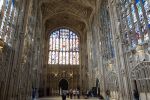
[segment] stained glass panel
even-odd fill
[[[70,64],[73,64],[73,54],[74,53],[70,52]]]
[[[77,60],[77,64],[79,64],[79,52],[77,52],[76,56]]]
[[[64,51],[63,53],[63,64],[65,64],[66,59],[66,55]]]
[[[54,51],[52,53],[52,59],[51,57],[52,61],[52,64],[55,64],[56,59],[56,55]]]
[[[136,17],[134,5],[132,3],[131,8],[132,12],[131,10],[132,13],[133,19],[134,24],[137,20],[137,18]]]
[[[74,40],[70,39],[70,51],[73,51],[73,41]]]
[[[138,44],[140,44],[141,39],[140,34],[139,27],[137,23],[135,23],[135,26],[136,38],[138,40]]]
[[[63,52],[59,52],[59,64],[63,64]]]
[[[70,39],[74,38],[73,37],[73,32],[70,32]]]
[[[55,50],[56,46],[56,38],[53,38],[53,49],[51,50]],[[55,36],[55,35],[54,34],[54,36]]]
[[[63,47],[62,49],[63,45],[63,39],[64,38],[60,37],[60,47],[59,47],[61,52],[62,50],[63,52]]]
[[[131,45],[132,47],[136,47],[136,42],[134,37],[131,37]]]
[[[69,52],[66,52],[66,64],[69,64]]]
[[[51,58],[52,52],[50,50],[49,55],[49,61],[47,62],[52,63],[52,59]]]
[[[76,51],[79,51],[79,41],[80,40],[76,39]]]
[[[4,9],[2,8],[3,6],[3,0],[0,0],[0,12]]]
[[[138,12],[140,21],[142,22],[140,23],[144,23],[144,18],[141,5],[140,2],[140,0],[136,0],[136,5]]]
[[[59,38],[56,38],[56,51],[59,51]]]
[[[129,28],[132,28],[132,25],[130,15],[128,15],[127,18]]]
[[[76,41],[77,40],[73,39],[73,51],[76,51]]]
[[[66,47],[66,43],[65,45],[66,41],[64,37],[63,39],[62,50],[65,51]]]
[[[73,63],[75,66],[76,62],[76,54],[77,53],[73,52]]]
[[[53,49],[53,45],[52,38],[50,38],[49,46],[49,50],[53,50],[52,47]]]
[[[67,38],[66,41],[66,51],[69,51],[69,38]]]
[[[55,64],[58,64],[59,54],[59,52],[56,52],[55,57],[56,57],[55,62]]]

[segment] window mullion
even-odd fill
[[[52,58],[53,46],[53,33],[52,35],[52,45],[51,56],[51,65],[52,63]]]
[[[76,35],[75,38],[75,64],[77,64],[77,60],[76,57],[77,59],[76,52],[76,44],[77,40],[76,42]]]
[[[64,56],[65,52],[63,51],[65,51],[64,42],[64,28],[63,30],[63,35],[62,42],[63,54],[62,53],[63,57],[62,55],[63,59],[62,57],[63,63],[63,65],[65,61]]]
[[[72,54],[72,59],[71,57],[72,61],[72,65],[74,65],[73,58],[73,52],[74,52],[73,48],[74,44],[73,46],[73,39],[74,41],[73,36],[72,34],[72,52],[71,50]],[[73,32],[73,34],[74,34],[74,33]]]
[[[69,59],[68,57],[69,63],[70,66],[70,29],[69,31],[69,50],[68,54],[69,53],[68,55]]]
[[[50,46],[50,42],[52,42],[51,40],[49,43],[49,54],[51,51]],[[48,64],[51,64],[51,56],[53,55],[49,55],[50,59],[49,57],[50,63]],[[50,39],[52,39],[51,37]],[[52,45],[51,44],[51,46],[52,46]]]
[[[54,64],[56,64],[56,39],[57,33],[54,34],[56,34],[55,37],[55,45],[54,43],[55,47],[54,54],[55,60]]]
[[[59,55],[58,58],[59,56],[58,60],[58,64],[60,64],[60,51],[61,53],[60,48],[60,29],[59,31],[59,48],[58,53],[59,51]]]
[[[66,46],[66,38],[67,30],[63,30],[65,31],[64,40],[65,52],[65,65],[66,63],[66,49],[67,51]]]
[[[64,53],[63,42],[63,34],[62,36],[62,64],[64,64],[64,60],[63,57]],[[64,31],[63,30],[62,28],[62,35]]]

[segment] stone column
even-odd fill
[[[118,31],[116,26],[118,23],[117,24],[118,20],[116,14],[116,4],[115,0],[110,1],[112,2],[107,2],[109,3],[108,6],[109,11],[111,18],[110,16],[111,23],[111,27],[113,36],[113,40],[114,42],[113,43],[115,52],[116,62],[116,71],[118,75],[119,90],[118,92],[119,94],[119,98],[120,96],[119,100],[127,100],[123,98],[124,96],[123,92],[121,91],[125,90],[123,88],[123,78],[122,80],[123,77],[121,73],[121,62],[123,62],[119,59],[120,57],[119,51],[120,45],[118,47],[118,43],[122,41],[118,40],[118,38],[121,36],[119,34],[121,33]]]
[[[89,86],[89,89],[91,89],[93,83],[92,80],[92,59],[91,61],[92,57],[92,54],[91,47],[92,35],[91,37],[92,32],[90,30],[88,31],[87,32],[87,49],[88,59],[88,63],[87,67],[88,65],[89,78],[89,84],[88,82]],[[84,81],[85,83],[85,80]]]
[[[27,2],[23,2],[22,5],[23,5],[22,7],[22,11],[19,13],[22,15],[20,21],[19,26],[20,24],[20,27],[18,31],[19,34],[20,32],[18,39],[16,43],[16,49],[14,59],[13,67],[14,67],[12,71],[13,73],[12,72],[12,77],[10,83],[11,83],[10,88],[10,96],[12,96],[12,98],[18,98],[19,96],[18,92],[19,88],[18,85],[19,87],[19,80],[18,80],[20,76],[19,77],[20,73],[19,75],[20,72],[21,58],[23,47],[24,35],[27,18],[27,15],[25,16],[24,14],[28,14],[26,13],[28,9],[27,4]],[[26,9],[25,12],[21,12],[24,11],[25,8]],[[24,25],[24,29],[23,27]],[[23,17],[24,16],[26,17]]]
[[[49,68],[47,67],[49,67],[47,62],[48,60],[48,55],[45,55],[45,56],[44,60],[45,58],[44,66],[44,96],[47,96],[47,78],[48,72],[47,72]],[[47,30],[45,37],[45,42],[44,40],[45,46],[45,50],[46,54],[49,54],[49,50],[48,52],[49,48],[49,35],[47,34],[49,34]]]

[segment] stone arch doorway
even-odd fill
[[[130,72],[132,91],[136,90],[139,94],[141,100],[150,100],[149,94],[150,92],[150,84],[149,86],[150,82],[150,73],[149,75],[150,71],[150,69],[149,65],[150,67],[150,62],[148,61],[143,61],[139,63],[135,66],[133,66],[131,72]],[[132,93],[134,93],[133,91]]]
[[[68,86],[69,84],[67,80],[65,79],[61,79],[59,82],[59,91],[60,89],[64,90],[68,90]]]

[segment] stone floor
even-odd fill
[[[49,98],[41,98],[37,100],[62,100],[61,97],[53,97]],[[98,98],[94,98],[84,99],[83,98],[79,99],[71,99],[67,98],[66,100],[100,100]]]
[[[58,97],[50,97],[35,99],[38,100],[62,100],[61,96],[56,96]],[[65,100],[100,100],[100,99],[92,97],[94,98],[92,98],[84,99],[83,95],[82,97],[81,95],[80,99],[75,99],[77,98],[73,99],[68,98]],[[118,100],[116,99],[110,98],[112,99],[109,100]]]

